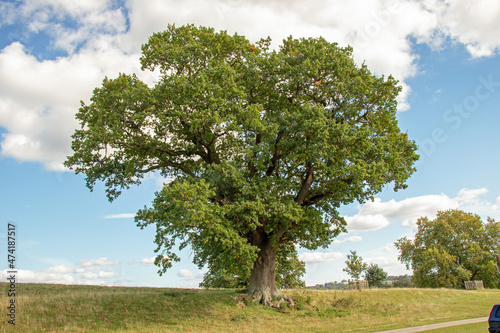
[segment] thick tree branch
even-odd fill
[[[307,162],[306,165],[306,173],[300,189],[295,199],[296,203],[300,205],[302,205],[303,202],[314,180],[314,167],[311,162]]]
[[[280,151],[278,147],[279,144],[283,137],[284,132],[283,131],[279,131],[277,135],[277,136],[274,147],[275,148],[273,157],[272,157],[270,161],[270,165],[267,171],[266,172],[266,176],[271,176],[274,170],[277,168],[279,160],[281,157]]]
[[[307,199],[306,199],[302,202],[302,206],[307,206],[305,207],[311,206],[322,200],[332,193],[331,192],[326,191],[326,190],[320,193],[311,193],[311,197]],[[329,189],[327,188],[336,182],[343,182],[347,184],[352,184],[354,177],[350,176],[349,177],[341,178],[337,178],[333,180],[326,184],[325,183],[324,189]]]
[[[303,201],[302,204],[302,206],[307,206],[305,207],[311,206],[320,201],[327,196],[325,195],[327,194],[321,193],[323,194],[319,194],[315,195],[308,199]]]
[[[257,153],[255,151],[248,163],[248,169],[250,173],[250,177],[253,177],[257,171],[255,166],[253,162],[253,160],[257,157]],[[261,143],[262,139],[262,134],[260,133],[259,132],[256,136],[255,145],[256,147]]]

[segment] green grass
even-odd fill
[[[450,327],[433,330],[426,331],[426,333],[479,333],[477,332],[487,333],[488,331],[488,322],[483,322],[485,323],[470,324]]]
[[[238,293],[234,291],[152,288],[141,288],[28,284],[18,284],[15,332],[209,332],[371,332],[457,320],[488,316],[492,304],[500,301],[500,290],[471,291],[438,289],[388,289],[357,291],[338,291],[292,290],[285,292],[297,301],[296,309],[274,309],[255,305],[245,306],[236,300]],[[1,283],[1,307],[5,313],[0,318],[0,332],[14,331],[13,326],[7,323],[6,308],[9,301],[6,283]]]

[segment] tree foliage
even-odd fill
[[[363,258],[360,256],[358,256],[356,251],[355,251],[350,250],[350,254],[347,255],[346,266],[343,270],[345,272],[350,276],[356,280],[359,280],[360,277],[363,272],[367,269],[368,265],[367,263],[363,262]]]
[[[414,287],[414,285],[412,281],[412,277],[408,275],[400,275],[396,277],[395,276],[392,280],[392,287],[397,288],[410,288]],[[391,278],[390,276],[389,279]]]
[[[73,134],[73,153],[65,165],[86,176],[87,185],[91,190],[97,181],[104,181],[109,200],[113,200],[125,189],[138,184],[151,172],[173,179],[158,192],[152,204],[136,213],[138,227],[156,226],[157,264],[162,274],[179,258],[173,250],[176,243],[181,248],[192,247],[194,263],[211,271],[226,271],[239,276],[250,276],[249,293],[277,294],[274,282],[276,249],[286,244],[296,244],[309,249],[328,246],[334,237],[345,230],[345,222],[338,212],[340,205],[370,199],[389,182],[397,189],[404,188],[406,180],[414,171],[416,145],[398,127],[396,117],[396,97],[401,89],[394,78],[373,76],[365,65],[358,67],[353,60],[351,47],[343,48],[322,38],[285,39],[278,50],[271,50],[269,38],[252,43],[242,36],[216,32],[211,28],[190,26],[169,26],[166,31],[153,34],[142,48],[141,62],[143,70],[157,71],[161,76],[152,88],[133,75],[121,74],[115,79],[104,79],[101,87],[95,89],[89,105],[83,104],[77,115],[82,127]]]
[[[286,289],[305,288],[305,282],[301,279],[305,272],[305,263],[298,259],[297,253],[295,247],[290,243],[280,246],[276,254],[276,285],[278,289]],[[211,270],[206,273],[202,282],[200,283],[200,287],[209,288],[227,288],[234,289],[245,288],[248,286],[250,276],[240,276],[230,272],[223,268],[218,271]]]
[[[365,279],[367,280],[370,287],[379,287],[383,286],[382,282],[388,277],[388,273],[383,270],[378,264],[373,264],[368,265],[365,271]]]
[[[464,281],[473,280],[482,280],[486,287],[499,287],[494,260],[495,254],[500,252],[500,223],[490,219],[484,224],[478,215],[457,210],[438,211],[437,216],[433,221],[424,216],[417,221],[418,230],[413,240],[406,237],[399,239],[395,244],[400,252],[399,260],[414,271],[413,282],[418,287],[461,287]]]

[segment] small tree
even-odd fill
[[[384,284],[381,283],[387,278],[388,274],[381,267],[376,264],[371,263],[367,268],[365,272],[365,278],[368,282],[370,287],[380,287]]]
[[[368,266],[367,264],[363,262],[363,258],[360,256],[358,256],[356,251],[351,250],[349,255],[348,253],[347,258],[345,262],[347,266],[342,270],[347,273],[349,275],[356,280],[360,280],[359,279],[362,273],[366,270]]]

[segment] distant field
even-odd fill
[[[296,299],[297,305],[295,310],[286,309],[278,310],[255,305],[245,306],[234,299],[239,294],[235,291],[153,288],[144,288],[23,284],[17,284],[16,328],[7,323],[7,306],[9,302],[6,283],[1,283],[1,307],[3,312],[0,325],[0,332],[130,332],[307,332],[371,332],[457,320],[488,316],[492,304],[500,301],[500,290],[473,291],[438,289],[388,289],[357,291],[337,291],[291,290],[285,292]]]

